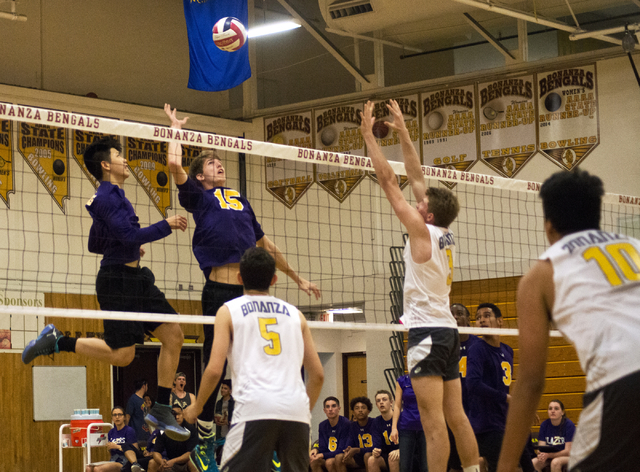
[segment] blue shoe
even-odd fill
[[[275,451],[274,450],[271,466],[271,472],[281,472],[281,464]]]
[[[153,428],[162,430],[169,438],[180,442],[188,440],[191,434],[189,430],[179,425],[173,415],[171,407],[167,405],[163,405],[156,403],[145,417],[145,422]]]
[[[37,356],[50,355],[59,352],[56,341],[64,335],[52,324],[48,324],[43,330],[36,339],[29,342],[22,354],[22,359],[23,363],[28,364],[34,360]]]
[[[225,441],[219,442],[215,440],[215,435],[213,432],[211,435],[205,438],[201,439],[199,444],[194,448],[190,455],[190,460],[199,472],[218,472],[218,468],[216,462],[215,453],[218,445]]]

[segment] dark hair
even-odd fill
[[[134,386],[135,391],[137,391],[141,389],[144,385],[148,384],[147,380],[145,379],[139,379],[135,381]]]
[[[264,248],[255,246],[246,250],[240,261],[240,273],[243,281],[243,285],[246,290],[268,291],[276,269],[275,259]]]
[[[215,159],[222,162],[220,158],[214,150],[205,150],[198,155],[194,158],[193,158],[189,167],[189,171],[188,173],[189,177],[199,185],[202,186],[202,183],[197,179],[197,175],[203,173],[203,169],[205,161],[211,158]]]
[[[113,413],[116,409],[122,410],[121,411],[124,415],[125,413],[125,409],[123,407],[119,406],[114,406],[111,411],[112,415]]]
[[[470,318],[470,313],[468,309],[465,305],[459,303],[455,303],[450,306],[450,309],[454,307],[454,306],[458,306],[462,308],[465,311],[467,319],[468,318]]]
[[[544,217],[561,236],[584,230],[600,228],[601,202],[604,192],[603,181],[598,177],[580,169],[576,169],[571,172],[564,171],[553,174],[542,184],[539,195],[542,200]]]
[[[113,148],[122,153],[122,147],[119,142],[110,137],[106,137],[95,141],[86,148],[83,154],[85,165],[91,174],[99,181],[101,181],[103,176],[102,162],[111,162],[111,149]]]
[[[329,396],[323,400],[323,408],[326,407],[326,402],[329,401],[335,401],[338,406],[340,406],[340,401],[334,396]]]
[[[361,403],[365,405],[370,413],[372,410],[372,404],[368,397],[362,396],[358,397],[354,397],[350,402],[350,409],[354,411],[354,408],[357,403]]]
[[[502,317],[502,315],[501,311],[495,304],[491,303],[482,303],[478,305],[476,312],[482,308],[490,308],[493,312],[496,318]]]
[[[556,402],[554,403],[558,403],[562,411],[562,419],[560,425],[564,425],[567,419],[565,409],[563,402],[557,399],[554,399],[549,402],[549,404]]]
[[[374,398],[375,400],[379,394],[385,394],[387,395],[389,400],[391,401],[393,397],[392,397],[391,393],[387,390],[379,390],[375,393]]]
[[[231,379],[225,379],[221,381],[222,386],[223,385],[226,385],[231,391],[232,389],[232,383]]]
[[[434,225],[441,227],[448,228],[450,224],[454,221],[458,214],[460,209],[460,206],[456,196],[448,189],[436,187],[429,187],[424,194],[429,198],[428,205],[428,211],[434,215]]]

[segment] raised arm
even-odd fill
[[[412,141],[408,130],[406,126],[402,112],[398,104],[395,100],[390,100],[387,106],[393,117],[393,122],[385,122],[389,127],[398,133],[400,140],[403,153],[405,167],[410,185],[411,185],[414,196],[418,202],[422,201],[425,196],[426,187],[421,167],[420,160]]]
[[[310,411],[313,410],[321,391],[324,379],[324,371],[313,341],[308,324],[303,314],[299,312],[300,319],[304,344],[304,349],[303,366],[308,375],[306,385],[306,389],[309,400]]]
[[[276,245],[265,235],[255,243],[269,252],[274,257],[276,264],[276,268],[284,273],[294,281],[299,287],[302,290],[309,295],[314,294],[317,300],[320,296],[320,291],[316,284],[312,283],[301,277],[300,277],[287,261],[284,255]]]
[[[509,407],[506,428],[498,466],[498,472],[511,472],[516,469],[530,430],[538,403],[543,390],[549,337],[549,315],[554,296],[553,281],[553,270],[549,261],[538,261],[534,267],[523,277],[519,284],[517,298],[517,305],[519,332],[520,366],[518,378]]]
[[[168,161],[169,169],[177,185],[183,184],[189,178],[182,165],[182,148],[180,144],[175,142],[169,142],[168,151]],[[171,122],[171,127],[175,129],[182,129],[182,126],[188,121],[189,117],[186,117],[181,120],[176,119],[177,109],[172,110],[170,104],[165,104],[164,109],[165,113],[169,118]]]

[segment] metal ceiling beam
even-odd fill
[[[623,32],[627,29],[630,31],[636,31],[640,30],[640,23],[635,23],[626,26],[622,26],[610,28],[605,29],[596,31],[586,31],[573,33],[570,37],[571,40],[578,40],[588,38],[593,38],[599,35],[606,35],[619,33]]]
[[[493,46],[502,54],[508,59],[515,60],[517,59],[501,44],[499,40],[494,37],[490,32],[483,27],[468,13],[463,13],[468,23],[482,36]]]
[[[477,0],[452,0],[458,3],[462,4],[507,16],[550,27],[571,33],[580,32],[577,28],[555,20],[546,19],[538,15],[534,16],[526,12],[509,8],[504,6],[499,6],[491,3],[487,3]],[[621,45],[621,41],[604,35],[599,35],[597,36],[593,36],[594,38],[615,44]]]
[[[297,8],[292,5],[286,0],[277,0],[293,17],[298,19],[303,27],[324,47],[341,64],[362,84],[369,84],[369,80],[365,76],[360,69],[355,66],[324,34],[322,31],[306,20],[303,15],[299,12]]]

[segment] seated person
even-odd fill
[[[324,399],[323,404],[323,409],[327,419],[320,423],[319,428],[319,433],[318,446],[310,451],[310,467],[313,472],[321,472],[324,470],[331,472],[336,472],[336,456],[338,452],[343,450],[346,446],[348,439],[350,427],[350,421],[345,417],[340,415],[340,402],[336,397],[331,396]]]
[[[139,450],[134,429],[125,424],[125,415],[124,408],[117,406],[111,412],[113,427],[108,433],[108,440],[107,447],[110,453],[110,461],[99,464],[87,464],[85,472],[120,472],[126,463],[132,472],[141,472],[142,469],[138,463],[137,458]]]
[[[390,392],[385,390],[381,390],[376,393],[375,398],[376,405],[380,412],[380,416],[373,419],[372,433],[373,439],[373,450],[366,463],[368,472],[379,472],[383,470],[387,470],[391,472],[400,472],[398,445],[391,442],[390,439],[392,427],[393,411]]]
[[[226,379],[221,382],[220,390],[221,398],[215,405],[215,414],[214,419],[216,426],[216,437],[218,444],[220,444],[216,452],[216,459],[219,464],[221,461],[222,453],[224,445],[223,439],[225,439],[229,430],[229,425],[232,420],[235,400],[233,399],[232,392],[232,386],[231,379]]]
[[[198,435],[196,434],[194,426],[184,421],[182,408],[177,405],[173,405],[172,412],[178,424],[188,429],[191,434],[189,440],[185,441],[176,441],[163,434],[156,438],[152,454],[152,459],[148,465],[148,472],[186,472],[190,470],[190,453],[197,444]],[[166,453],[166,458],[163,457],[163,453]]]
[[[336,456],[337,471],[346,471],[347,468],[365,468],[366,460],[373,450],[373,442],[372,431],[373,419],[368,418],[373,406],[367,397],[361,396],[351,400],[350,405],[355,421],[351,423],[348,443],[342,454]]]
[[[575,431],[575,425],[571,420],[566,417],[564,406],[560,400],[553,400],[549,403],[548,410],[549,418],[542,423],[540,427],[538,441],[538,447],[551,446],[555,448],[556,452],[542,451],[533,460],[534,467],[538,471],[542,471],[546,468],[553,472],[560,472],[567,469],[572,442]]]

